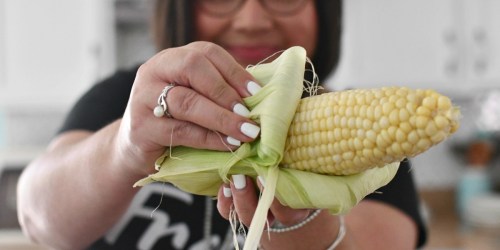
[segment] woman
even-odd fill
[[[119,72],[110,78],[96,85],[82,97],[69,114],[65,123],[44,154],[31,163],[23,174],[19,186],[19,218],[24,231],[36,242],[59,249],[222,249],[232,246],[232,234],[227,221],[232,206],[244,225],[249,225],[257,203],[256,184],[243,175],[233,176],[231,184],[221,186],[217,201],[185,193],[167,184],[150,184],[138,190],[131,187],[136,181],[154,172],[154,162],[167,147],[183,146],[220,150],[236,149],[241,143],[254,140],[260,134],[258,125],[246,117],[248,110],[241,99],[257,93],[261,87],[244,68],[247,64],[254,64],[277,51],[296,45],[304,46],[322,79],[333,70],[338,60],[341,12],[340,1],[326,0],[263,0],[219,1],[212,0],[172,1],[164,0],[157,3],[155,25],[156,38],[159,49],[163,49],[137,69]],[[341,242],[337,249],[411,249],[425,242],[425,231],[417,210],[418,203],[411,177],[404,161],[396,178],[378,194],[372,195],[356,206],[345,218],[346,236],[339,242],[340,219],[322,210],[319,214],[308,210],[294,210],[275,202],[271,207],[270,220],[290,229],[261,238],[262,249],[326,249]],[[162,96],[166,103],[153,113],[161,92],[172,83],[176,83]]]

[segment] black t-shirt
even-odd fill
[[[202,250],[209,249],[205,242],[209,242],[211,249],[232,249],[232,232],[228,222],[219,215],[214,202],[211,198],[186,193],[168,184],[153,183],[141,188],[127,211],[116,225],[104,236],[92,245],[89,249],[138,249],[142,250],[157,249],[179,249]],[[95,131],[122,117],[127,104],[137,68],[126,71],[120,71],[111,77],[93,86],[73,107],[59,132],[79,129]],[[396,207],[413,219],[417,225],[419,231],[418,246],[422,246],[426,240],[426,229],[419,211],[419,202],[412,175],[409,161],[403,161],[394,179],[387,185],[381,188],[375,193],[368,195],[365,199],[377,200]]]

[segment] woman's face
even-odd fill
[[[210,41],[218,44],[223,47],[243,66],[257,63],[276,52],[297,45],[304,47],[311,58],[314,53],[316,45],[318,28],[316,11],[314,1],[308,0],[299,11],[289,16],[284,16],[276,15],[266,9],[259,0],[246,0],[241,7],[235,13],[228,16],[220,17],[216,17],[207,13],[199,7],[195,10],[197,34],[197,40]]]

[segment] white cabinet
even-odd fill
[[[0,107],[21,106],[33,107],[38,105],[49,106],[69,106],[85,90],[99,78],[111,73],[115,69],[114,42],[114,29],[113,0],[0,0],[0,72]]]
[[[376,1],[366,0],[344,0],[344,30],[342,58],[336,75],[327,81],[328,87],[336,89],[398,85],[426,88],[433,88],[448,94],[460,96],[467,95],[471,90],[500,88],[500,14],[500,0],[381,0]]]
[[[477,87],[481,87],[500,88],[500,1],[496,0],[463,0],[464,18],[463,27],[461,35],[464,42],[463,48],[464,54],[463,64],[464,64],[466,90],[471,90]]]
[[[6,69],[5,60],[5,30],[5,17],[4,19],[5,13],[5,0],[0,0],[0,88],[5,85],[5,67]],[[0,118],[0,125],[1,123],[1,116]],[[0,133],[1,131],[1,125],[0,127]],[[0,134],[0,138],[1,140],[1,136]]]

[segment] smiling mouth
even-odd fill
[[[279,51],[279,48],[272,46],[231,46],[227,48],[228,52],[240,62],[249,64],[250,63],[254,64],[259,62]]]

